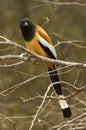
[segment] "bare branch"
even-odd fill
[[[27,62],[39,63],[44,62],[50,62],[55,64],[62,65],[61,67],[57,67],[59,68],[55,70],[58,71],[59,71],[58,74],[59,75],[70,72],[77,67],[78,67],[78,71],[76,72],[76,76],[74,80],[73,84],[61,80],[61,81],[55,83],[51,83],[47,89],[44,95],[40,95],[40,94],[34,97],[31,97],[27,99],[23,98],[25,97],[20,97],[20,98],[23,102],[23,103],[27,102],[41,99],[42,100],[34,116],[23,116],[19,117],[15,116],[11,117],[11,116],[8,117],[1,114],[1,118],[0,122],[3,122],[7,120],[14,126],[14,130],[16,130],[16,126],[14,121],[12,120],[15,119],[26,119],[31,118],[31,120],[30,127],[27,129],[31,130],[37,122],[36,121],[41,114],[42,116],[42,113],[47,106],[48,106],[52,99],[55,100],[59,100],[60,98],[56,96],[54,92],[52,93],[54,94],[48,95],[48,94],[51,88],[54,84],[62,84],[63,88],[63,89],[67,89],[65,90],[68,91],[68,95],[65,96],[64,99],[68,99],[75,96],[75,98],[74,98],[77,102],[76,104],[72,105],[69,106],[79,112],[80,112],[79,108],[76,107],[81,104],[85,107],[82,108],[84,112],[85,110],[85,108],[86,104],[85,99],[81,100],[79,96],[78,98],[78,94],[82,94],[86,88],[86,85],[82,85],[78,87],[77,84],[78,79],[82,70],[82,68],[86,68],[86,61],[80,63],[76,62],[71,62],[60,60],[56,60],[48,58],[43,57],[27,49],[21,45],[18,44],[2,36],[0,36],[1,42],[0,40],[0,45],[6,46],[4,47],[12,46],[17,48],[21,50],[22,52],[22,53],[14,55],[4,55],[0,56],[0,61],[3,61],[0,63],[0,67],[10,67],[22,64],[22,63]],[[86,114],[84,113],[84,114],[79,116],[79,117],[68,120],[59,124],[55,126],[55,125],[50,128],[52,130],[52,129],[59,130],[63,128],[74,128],[78,129],[85,128],[85,125],[86,121],[84,124]],[[25,84],[38,78],[48,76],[48,72],[46,72],[41,74],[32,76],[30,78],[19,83],[0,92],[0,95],[3,96],[7,96],[13,94],[14,92]],[[86,47],[78,44],[80,43],[84,43],[84,41],[72,40],[74,41],[62,41],[55,45],[55,47],[57,47],[62,44],[66,44],[71,45],[84,49],[86,49]],[[11,64],[6,63],[6,61],[10,61],[8,60],[15,61]],[[65,88],[65,84],[67,87]],[[45,102],[47,99],[47,103]],[[78,124],[76,123],[77,121],[78,123]],[[62,97],[61,99],[63,99]]]
[[[33,59],[33,57],[31,60],[31,57],[27,57],[23,55],[19,54],[21,55],[15,55],[11,56],[11,55],[4,56],[0,56],[0,60],[13,59],[11,58],[25,61],[27,60],[30,61],[35,61],[35,63],[38,58],[42,63],[43,62],[49,62],[61,65],[72,66],[78,66],[76,67],[82,66],[80,67],[85,68],[86,66],[85,60],[83,63],[71,62],[69,62],[61,60],[57,60],[48,58],[46,58],[37,54],[32,51],[27,49],[24,47],[23,46],[11,41],[8,39],[2,36],[0,36],[1,38],[5,40],[5,41],[2,42],[1,40],[0,45],[9,45],[14,46],[20,49],[26,53],[28,53],[32,55],[36,58],[37,58],[37,59]],[[68,41],[67,42],[68,44]],[[69,42],[70,44],[70,41]]]
[[[1,118],[0,123],[5,121],[8,120],[13,126],[14,130],[18,130],[16,129],[16,125],[14,121],[8,117],[0,113],[0,115],[2,119]]]
[[[32,130],[32,129],[37,118],[40,112],[40,111],[42,108],[45,102],[47,95],[50,90],[52,86],[52,85],[53,84],[49,85],[44,95],[44,97],[36,113],[34,117],[28,130]]]
[[[66,128],[66,130],[69,125],[71,127],[72,124],[72,129],[74,126],[74,129],[71,130],[74,130],[77,125],[76,126],[76,122],[80,119],[81,122],[82,118],[84,118],[86,115],[86,113],[84,113],[68,121],[65,121],[61,123],[56,126],[52,126],[54,127],[47,129],[49,130],[53,130],[51,129],[56,130],[61,130],[62,128]],[[84,127],[84,124],[82,130],[85,126],[86,129],[86,124]],[[86,118],[85,117],[85,119],[86,119]],[[78,124],[78,123],[77,122],[77,124]],[[80,130],[80,129],[79,128],[79,130]]]
[[[41,1],[37,0],[33,0],[33,1],[41,3],[45,3],[47,5],[51,5],[49,4],[55,5],[64,6],[62,5],[67,6],[71,5],[80,6],[86,6],[86,3],[74,2],[53,2],[48,0],[46,1],[47,0]]]

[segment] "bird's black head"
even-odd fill
[[[34,37],[36,30],[36,26],[30,19],[26,17],[27,18],[24,18],[21,20],[20,27],[21,30],[25,41],[29,41],[32,40],[33,36]]]

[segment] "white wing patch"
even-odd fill
[[[39,37],[39,42],[44,46],[48,48],[55,57],[56,59],[57,57],[56,51],[54,47],[55,46],[53,46],[46,41],[45,39],[40,36]]]

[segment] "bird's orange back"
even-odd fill
[[[52,44],[52,42],[48,35],[44,29],[38,25],[37,26],[37,31],[41,37],[42,37],[50,44]]]

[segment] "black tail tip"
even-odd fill
[[[71,117],[72,114],[70,108],[68,107],[69,108],[62,109],[63,114],[64,118],[68,118]]]

